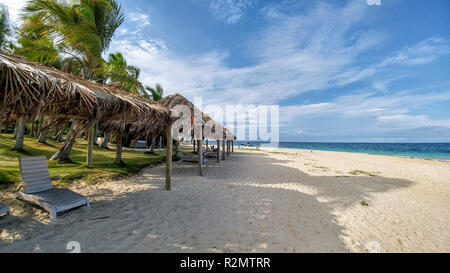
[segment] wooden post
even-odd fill
[[[221,162],[220,161],[220,140],[217,140],[217,163]]]
[[[196,141],[194,138],[193,143],[193,152],[195,153],[197,151],[196,148]]]
[[[231,145],[232,149],[232,153],[234,153],[234,140],[232,140],[231,143],[232,147]]]
[[[203,161],[202,144],[202,140],[198,140],[199,154],[198,152],[199,166],[199,171],[198,169],[199,176],[203,176]]]
[[[171,184],[172,164],[172,126],[171,124],[168,128],[166,133],[168,142],[167,141],[166,156],[166,183],[165,187],[167,191],[170,191],[171,189]]]
[[[225,150],[226,152],[225,145],[225,139],[223,139],[222,142],[222,160],[225,160]]]
[[[227,156],[231,155],[230,154],[230,142],[231,141],[227,140]]]
[[[177,155],[179,150],[179,144],[180,142],[179,141],[175,141],[174,154]]]
[[[121,165],[123,164],[122,155],[122,149],[123,149],[122,145],[123,137],[122,132],[119,132],[116,138],[116,156],[115,163],[119,165]]]
[[[87,151],[87,161],[86,159],[87,168],[92,169],[93,167],[93,145],[94,141],[93,140],[94,136],[94,132],[95,128],[94,129],[95,123],[91,123],[89,126],[88,132]]]
[[[206,139],[206,149],[210,148],[209,147],[208,139]]]

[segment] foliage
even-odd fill
[[[145,88],[151,95],[149,96],[147,92],[147,97],[151,98],[154,101],[160,101],[163,97],[163,93],[164,91],[162,87],[158,82],[155,87],[156,88],[154,88],[147,86]]]
[[[50,175],[55,184],[62,186],[71,182],[81,180],[87,182],[92,183],[106,179],[112,179],[130,175],[138,172],[145,167],[161,162],[165,160],[165,156],[164,152],[158,152],[152,155],[147,155],[143,151],[129,150],[125,149],[123,152],[123,159],[126,165],[123,166],[114,164],[115,156],[115,150],[106,150],[98,147],[94,147],[94,169],[86,169],[85,163],[86,159],[86,142],[81,139],[77,139],[77,144],[75,144],[71,155],[72,163],[63,163],[56,161],[48,161]],[[1,134],[0,139],[0,184],[20,183],[20,172],[18,162],[18,157],[23,156],[27,156],[44,155],[48,158],[55,153],[59,144],[49,140],[47,144],[41,144],[37,142],[33,138],[26,136],[25,141],[26,153],[12,152],[10,148],[14,142],[13,136],[9,134]]]
[[[24,9],[28,13],[23,17],[24,21],[21,32],[19,53],[24,55],[31,60],[47,64],[63,66],[65,58],[71,58],[72,63],[75,59],[82,68],[81,70],[82,76],[88,79],[93,79],[95,71],[103,61],[101,55],[109,47],[116,29],[122,24],[124,19],[122,10],[115,0],[91,0],[69,1],[47,0],[30,0]]]

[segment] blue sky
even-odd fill
[[[121,1],[126,17],[111,46],[110,52],[122,51],[129,63],[142,68],[142,81],[150,86],[161,82],[167,94],[179,92],[189,98],[202,95],[204,104],[280,104],[280,140],[285,141],[407,142],[450,142],[450,2],[446,0],[381,0],[381,5],[368,5],[365,0],[308,1],[294,0],[269,1],[245,0],[158,0],[146,1]],[[0,0],[10,6],[12,19],[18,21],[18,12],[24,0]]]

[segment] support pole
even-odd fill
[[[196,148],[196,141],[194,138],[193,143],[193,152],[195,153],[197,151]]]
[[[234,153],[234,140],[232,140],[231,143],[232,147],[231,145],[232,149],[232,153]]]
[[[121,132],[119,132],[116,138],[116,155],[115,164],[122,165],[123,163],[122,157],[123,143],[123,133]]]
[[[198,156],[199,162],[198,160],[199,164],[199,171],[198,169],[199,176],[203,176],[203,161],[202,144],[202,140],[197,140],[198,142],[199,151]]]
[[[217,140],[217,163],[221,162],[220,161],[220,140]]]
[[[168,128],[166,133],[167,137],[166,157],[166,183],[165,187],[167,191],[170,191],[171,189],[171,184],[172,164],[172,126],[171,124]]]
[[[87,149],[87,161],[86,159],[87,168],[92,169],[93,167],[93,145],[94,141],[93,140],[94,136],[94,132],[95,128],[94,129],[95,123],[91,123],[89,126],[88,134]]]
[[[209,147],[209,143],[207,138],[206,140],[206,149],[210,148]]]
[[[225,139],[223,139],[222,142],[222,160],[225,160],[225,156],[226,158],[225,153]]]

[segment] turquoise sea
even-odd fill
[[[346,152],[373,154],[387,155],[428,159],[450,161],[450,143],[330,143],[308,142],[280,142],[277,146],[280,148],[301,149],[312,150],[335,151]],[[263,142],[250,142],[255,147],[260,147]],[[235,145],[247,143],[243,141],[235,141]]]

